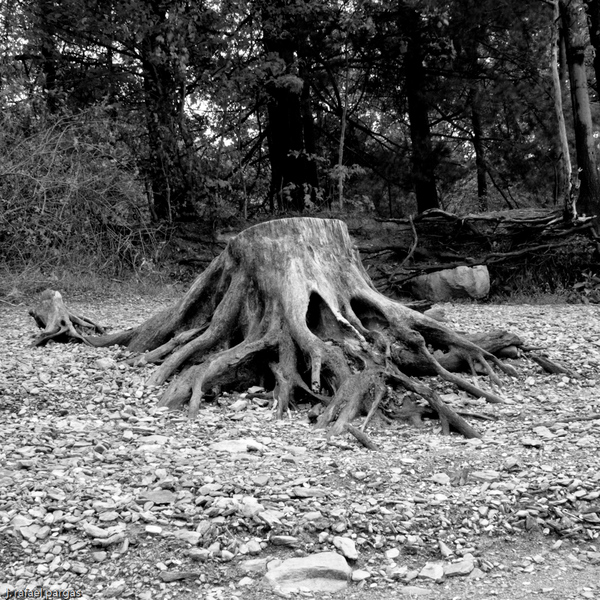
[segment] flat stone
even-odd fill
[[[268,558],[258,558],[254,559],[249,559],[241,562],[239,566],[243,573],[258,573],[265,572],[267,568]]]
[[[294,536],[282,535],[274,535],[269,538],[269,540],[272,544],[280,546],[297,547],[300,545],[300,540]]]
[[[352,572],[351,578],[353,582],[359,582],[367,579],[373,575],[369,572],[365,570],[359,569],[357,569]]]
[[[260,452],[264,452],[267,448],[266,446],[250,438],[245,438],[243,439],[235,439],[216,442],[210,445],[211,449],[218,451],[223,451],[233,453]]]
[[[460,576],[464,576],[470,574],[473,570],[475,566],[474,563],[473,558],[469,557],[470,558],[465,558],[457,562],[446,564],[444,567],[444,575],[448,577]]]
[[[168,572],[162,572],[159,577],[165,582],[171,582],[185,579],[194,578],[200,576],[200,573],[192,571],[172,571]]]
[[[176,494],[168,490],[161,489],[159,490],[152,490],[142,493],[140,497],[143,502],[152,502],[156,504],[169,504],[175,502],[176,498]]]
[[[424,578],[430,579],[434,581],[439,581],[443,578],[444,574],[444,565],[439,562],[428,562],[424,566],[419,573],[419,577]]]
[[[334,552],[323,552],[304,557],[288,559],[268,571],[265,576],[265,580],[273,587],[283,592],[289,592],[303,590],[318,592],[332,593],[347,588],[351,575],[351,570],[344,557]]]

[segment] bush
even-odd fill
[[[120,276],[127,272],[147,268],[157,260],[160,247],[158,232],[151,227],[145,194],[138,176],[134,159],[125,140],[137,135],[132,126],[114,121],[101,109],[96,108],[85,112],[53,119],[33,119],[5,112],[0,117],[0,255],[7,271],[37,271],[48,274],[66,271],[73,273],[90,271],[107,276]]]

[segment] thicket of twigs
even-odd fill
[[[157,230],[148,226],[147,202],[129,146],[125,143],[128,133],[125,125],[112,121],[102,110],[94,109],[75,116],[53,120],[24,115],[0,114],[0,253],[3,271],[14,273],[19,272],[33,280],[60,277],[61,272],[80,273],[91,272],[119,278],[126,271],[152,269],[161,245]]]

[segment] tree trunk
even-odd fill
[[[589,17],[590,24],[589,29],[591,43],[595,50],[593,63],[594,67],[596,83],[596,94],[600,95],[600,0],[586,0],[586,4],[588,8],[587,12]]]
[[[257,383],[273,391],[279,417],[284,415],[295,396],[328,406],[318,422],[322,427],[336,420],[336,431],[344,431],[350,420],[381,399],[382,384],[396,384],[421,395],[439,415],[469,438],[478,435],[427,386],[410,378],[403,370],[416,374],[425,372],[442,377],[470,393],[498,403],[503,400],[448,370],[465,364],[474,372],[476,366],[498,384],[490,362],[511,375],[515,371],[482,347],[490,341],[490,349],[515,344],[515,336],[468,339],[434,320],[376,292],[341,221],[310,218],[288,218],[255,225],[237,235],[176,303],[135,328],[98,337],[84,337],[87,342],[100,347],[119,343],[138,355],[129,360],[132,364],[159,363],[149,379],[149,385],[161,385],[175,375],[162,396],[161,405],[176,408],[188,403],[190,416],[196,415],[204,395],[217,386],[240,390]]]
[[[567,213],[572,215],[575,209],[571,205],[571,183],[572,171],[569,146],[563,108],[563,81],[559,67],[559,60],[561,44],[561,37],[559,0],[554,0],[553,5],[554,9],[553,16],[551,43],[551,70],[553,86],[554,106],[558,126],[556,136],[557,158],[557,169],[555,203],[559,203],[564,206]]]
[[[401,11],[402,19],[406,18],[410,23],[410,32],[405,60],[406,77],[405,81],[412,148],[412,173],[417,201],[417,208],[419,213],[432,208],[439,208],[439,203],[435,175],[435,162],[430,130],[424,61],[423,44],[421,33],[420,15],[413,9],[405,8]]]
[[[262,11],[263,29],[263,43],[266,52],[282,62],[272,70],[266,89],[268,94],[267,112],[268,120],[268,142],[271,177],[269,196],[271,205],[277,204],[279,210],[303,211],[308,200],[315,202],[319,186],[317,167],[315,162],[314,129],[310,98],[309,72],[305,68],[295,75],[294,68],[298,60],[298,44],[291,32],[293,28],[286,6],[279,1],[265,6]]]
[[[600,175],[597,164],[590,104],[585,66],[585,53],[587,45],[587,27],[585,9],[578,0],[560,0],[561,17],[563,21],[573,109],[578,168],[580,172],[580,186],[577,204],[578,212],[600,216]]]
[[[140,45],[149,154],[144,171],[150,182],[153,216],[155,220],[171,222],[188,214],[191,210],[191,196],[194,188],[195,164],[191,142],[186,137],[185,114],[183,108],[185,97],[185,74],[178,61],[174,61],[169,57],[174,50],[165,39],[165,29],[168,19],[165,9],[156,3],[149,3],[149,18],[153,19],[154,25],[146,34]],[[185,62],[185,57],[181,56],[178,60]]]
[[[475,153],[477,180],[478,202],[478,207],[481,212],[487,212],[488,208],[488,193],[486,173],[486,169],[485,150],[483,144],[483,129],[481,117],[480,93],[478,88],[479,84],[475,82],[470,93],[471,117],[471,121],[473,133],[473,145]]]

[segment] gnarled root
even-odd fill
[[[57,291],[48,289],[41,293],[38,304],[33,308],[29,312],[42,332],[33,342],[32,346],[42,346],[52,339],[57,341],[74,340],[82,342],[88,345],[92,345],[83,333],[91,334],[104,332],[103,328],[89,319],[70,313],[64,303],[61,294]]]
[[[494,391],[482,388],[454,372],[462,368],[485,374],[495,387],[502,381],[494,369],[513,376],[516,372],[494,355],[503,348],[523,345],[517,337],[500,331],[479,338],[461,335],[437,321],[381,295],[374,288],[342,221],[308,218],[272,220],[249,228],[231,240],[222,254],[213,261],[178,302],[131,330],[88,339],[94,345],[124,344],[137,355],[130,363],[158,363],[148,383],[157,386],[173,378],[161,399],[161,405],[176,408],[188,403],[190,416],[195,416],[206,393],[213,388],[243,389],[257,383],[272,391],[279,417],[284,416],[297,396],[326,406],[317,425],[330,426],[333,434],[349,431],[350,421],[361,414],[373,415],[387,391],[386,384],[399,385],[423,397],[440,418],[444,433],[453,428],[469,438],[480,435],[415,376],[436,375],[475,395],[496,403],[504,400]]]

